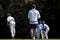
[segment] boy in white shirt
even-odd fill
[[[7,15],[8,16],[7,19],[7,24],[9,25],[11,33],[12,38],[14,39],[15,33],[15,23],[16,25],[14,17],[13,18],[9,12]]]
[[[48,38],[48,33],[50,29],[48,25],[44,23],[46,22],[44,21],[43,20],[41,27],[41,31],[42,39],[46,38],[47,40]]]

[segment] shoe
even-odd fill
[[[35,40],[35,37],[33,37],[33,40]]]

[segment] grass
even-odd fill
[[[16,40],[33,40],[31,39],[13,39]],[[1,40],[14,40],[12,39],[0,39]],[[50,40],[60,40],[60,39],[47,39]],[[47,40],[45,39],[38,39],[41,40]]]

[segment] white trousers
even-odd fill
[[[15,35],[15,22],[13,21],[12,20],[9,24],[10,28],[11,36],[14,37]]]
[[[46,38],[47,40],[48,38],[48,33],[45,31],[41,31],[42,39]]]

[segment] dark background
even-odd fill
[[[60,1],[58,0],[39,0],[29,1],[25,2],[24,0],[0,0],[0,38],[11,38],[9,27],[7,24],[6,18],[7,16],[6,15],[9,11],[15,19],[16,23],[16,34],[15,38],[30,38],[30,34],[29,29],[30,31],[29,26],[29,21],[27,17],[29,15],[27,15],[30,8],[30,4],[33,3],[35,3],[37,6],[37,8],[40,12],[42,18],[40,18],[46,21],[46,24],[48,24],[50,28],[50,30],[48,34],[49,36],[49,38],[60,38],[60,29],[59,31],[60,27],[60,17],[59,19],[60,15]],[[19,14],[19,12],[20,12],[20,13]]]

